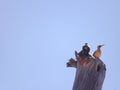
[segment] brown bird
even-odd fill
[[[101,47],[105,45],[99,45],[98,44],[97,49],[93,54],[94,57],[98,59],[100,59],[101,53]]]

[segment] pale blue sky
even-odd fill
[[[0,90],[72,90],[73,83],[75,74],[75,68],[66,68],[66,63],[70,57],[74,58],[74,50],[80,51],[83,44],[87,42],[91,48],[91,55],[96,48],[97,44],[106,44],[102,49],[102,55],[101,59],[103,60],[107,67],[107,73],[104,84],[103,90],[119,90],[120,80],[119,78],[120,74],[119,66],[120,60],[119,60],[120,40],[120,0],[1,0],[0,3],[0,63]]]

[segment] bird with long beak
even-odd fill
[[[96,59],[100,59],[101,55],[101,47],[105,45],[99,45],[98,44],[97,49],[93,54],[93,55]]]

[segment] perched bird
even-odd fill
[[[82,47],[82,51],[81,51],[77,54],[81,57],[85,56],[89,56],[90,49],[87,43],[84,43],[86,44]]]
[[[85,43],[85,44],[82,48],[85,53],[84,54],[88,55],[90,51],[90,46],[89,48],[88,43]]]
[[[98,59],[100,59],[101,53],[101,47],[105,45],[99,45],[98,44],[97,49],[93,54],[94,57]]]

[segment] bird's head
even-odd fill
[[[104,46],[104,43],[103,45],[98,45],[98,48],[102,48],[100,47]]]
[[[87,44],[89,43],[85,43],[85,46],[89,45]]]

